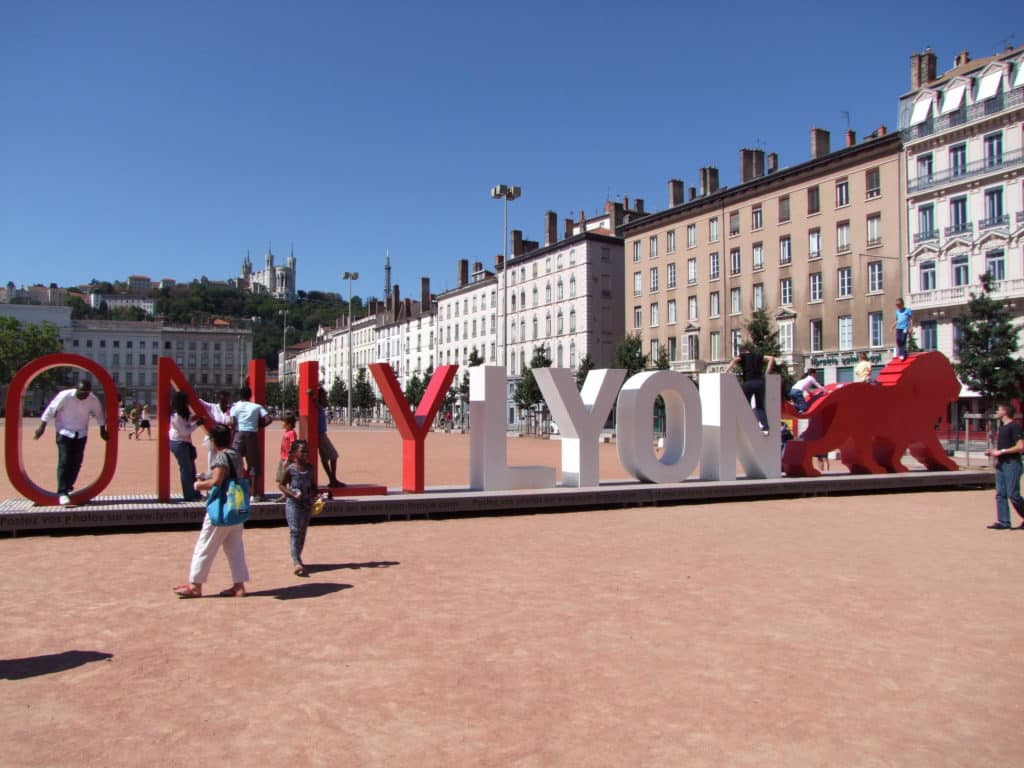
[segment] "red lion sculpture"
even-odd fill
[[[905,361],[894,359],[880,372],[876,383],[853,383],[844,385],[817,399],[802,416],[810,421],[800,438],[787,442],[783,456],[783,470],[787,476],[816,476],[820,474],[812,465],[812,457],[839,448],[842,462],[855,474],[898,472],[908,471],[900,460],[907,450],[929,470],[957,470],[958,466],[945,454],[934,430],[935,422],[944,415],[947,405],[958,398],[961,386],[947,358],[939,352],[911,354]]]

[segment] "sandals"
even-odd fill
[[[221,597],[246,597],[247,594],[243,586],[238,587],[232,586],[217,593]]]
[[[190,584],[185,584],[173,588],[173,590],[179,598],[198,598],[202,596],[201,588],[197,588]]]

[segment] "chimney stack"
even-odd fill
[[[477,274],[483,271],[483,263],[478,261],[473,263],[473,270],[472,274]]]
[[[825,156],[830,153],[830,135],[828,131],[824,129],[812,127],[810,133],[811,159],[817,159]]]
[[[697,188],[694,186],[690,186],[688,189],[688,197],[689,201],[695,200],[697,195]]]
[[[877,130],[877,134],[879,137],[887,135],[887,128],[883,123]]]
[[[711,166],[700,168],[700,195],[703,197],[712,194],[718,190],[719,180],[719,173],[716,167]]]
[[[421,295],[420,302],[422,311],[429,311],[432,303],[430,292],[430,277],[421,277]]]
[[[398,312],[400,304],[400,296],[399,285],[395,284],[392,288],[392,311],[395,317],[397,317]]]
[[[765,176],[765,154],[763,149],[755,149],[751,151],[753,154],[754,178],[759,178]]]
[[[551,245],[558,241],[557,232],[557,213],[553,211],[548,211],[545,215],[545,246]]]
[[[458,262],[458,283],[457,287],[462,287],[468,284],[468,259],[460,259]]]
[[[921,87],[921,54],[916,52],[910,56],[910,90],[915,91]]]
[[[503,270],[504,262],[504,254],[497,254],[495,258],[495,267],[497,273]]]
[[[522,230],[515,229],[511,231],[511,243],[512,259],[523,254],[523,245]]]
[[[922,87],[935,80],[937,75],[937,56],[931,49],[927,49],[921,54],[922,80]]]
[[[845,136],[845,147],[853,147],[856,143],[856,134],[852,129],[847,129]]]
[[[645,213],[644,208],[644,200],[640,198],[635,198],[635,209],[636,213],[642,215]]]
[[[925,86],[936,78],[936,68],[937,62],[935,53],[931,49],[927,49],[921,53],[915,53],[911,55],[911,90],[915,91]],[[960,54],[966,57],[966,50]]]
[[[773,152],[767,155],[767,160],[766,175],[776,172],[778,169],[778,154]]]
[[[567,239],[573,236],[574,232],[574,222],[572,218],[566,218],[563,220],[564,226],[564,238]]]
[[[674,207],[683,203],[684,201],[684,184],[682,180],[673,179],[668,182],[669,196],[669,208]]]

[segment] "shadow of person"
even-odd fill
[[[271,589],[249,592],[247,597],[271,597],[281,600],[286,600],[321,597],[333,593],[352,588],[352,584],[332,583],[307,582],[305,583]]]
[[[355,563],[317,564],[307,564],[305,567],[308,573],[312,574],[322,572],[345,569],[350,569],[354,570],[366,568],[385,568],[400,565],[399,561],[370,561],[372,562]]]
[[[104,652],[93,651],[70,650],[65,652],[15,659],[0,659],[0,679],[16,680],[64,671],[92,662],[112,658],[113,654]]]

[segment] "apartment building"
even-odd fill
[[[909,224],[905,246],[910,282],[908,305],[914,310],[919,344],[926,349],[938,349],[951,358],[956,355],[957,319],[963,312],[972,291],[980,291],[979,278],[986,271],[994,280],[993,296],[1015,304],[1018,316],[1024,311],[1019,301],[1024,297],[1024,98],[1024,46],[972,62],[965,50],[956,55],[951,69],[937,76],[937,55],[929,50],[911,56],[911,90],[900,98],[899,123],[905,147],[907,220]]]
[[[777,155],[749,149],[740,150],[740,184],[720,189],[717,167],[700,169],[700,188],[691,187],[685,201],[683,181],[669,181],[669,208],[624,224],[620,230],[626,247],[624,284],[626,332],[639,332],[652,362],[664,351],[674,369],[691,373],[722,370],[737,352],[753,309],[766,309],[777,326],[784,359],[797,370],[813,365],[827,382],[852,380],[852,369],[860,350],[882,364],[891,357],[894,337],[891,327],[896,300],[905,290],[900,262],[902,248],[900,135],[887,133],[884,125],[859,144],[849,130],[843,147],[832,152],[829,132],[815,128],[810,132],[811,160],[780,170]]]
[[[468,260],[462,259],[457,262],[457,280],[456,287],[437,295],[437,364],[466,366],[474,350],[489,365],[502,364],[497,352],[498,324],[498,302],[497,291],[498,281],[494,272],[485,268],[481,262],[474,262],[471,272]],[[496,266],[499,270],[502,257],[498,256]]]

